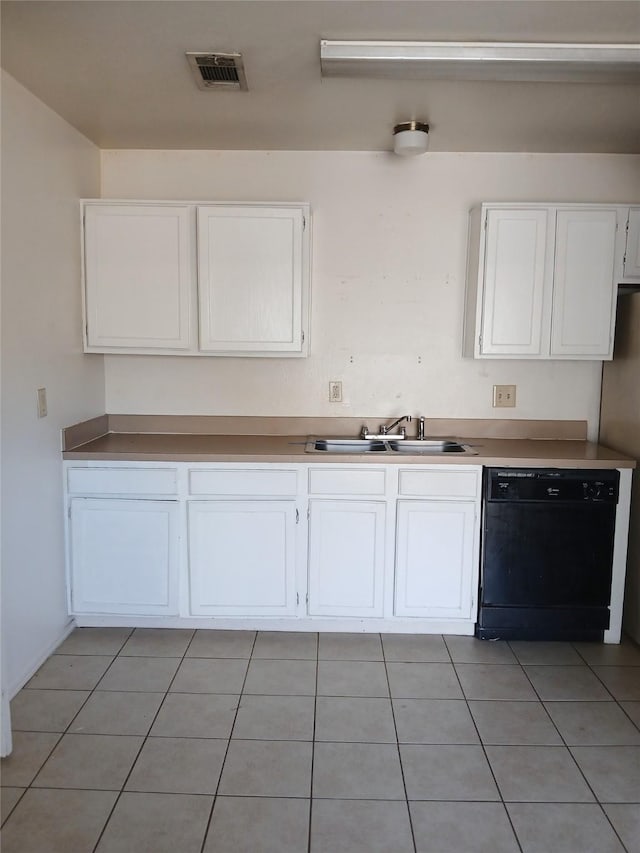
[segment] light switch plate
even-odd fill
[[[516,385],[493,385],[493,407],[516,407]]]

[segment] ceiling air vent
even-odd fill
[[[247,86],[242,57],[240,53],[210,53],[188,52],[186,55],[199,88],[204,90],[215,89],[224,89],[247,90]]]

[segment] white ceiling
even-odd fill
[[[319,39],[376,39],[628,43],[640,41],[640,0],[562,0],[554,3],[546,0],[317,0],[159,0],[8,0],[2,2],[2,67],[101,148],[214,149],[384,150],[392,148],[391,131],[396,122],[416,119],[429,122],[431,151],[495,151],[640,153],[640,85],[634,84],[520,83],[320,79]],[[185,51],[240,51],[244,56],[249,92],[200,91],[192,78]]]

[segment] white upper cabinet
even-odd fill
[[[616,210],[612,208],[591,211],[579,210],[559,210],[556,215],[555,254],[550,353],[552,357],[580,357],[610,358],[613,340],[613,324],[617,291],[614,280],[614,269],[617,215]]]
[[[486,204],[472,212],[469,235],[465,355],[480,358],[608,359],[612,358],[617,279],[621,273],[626,210],[616,206],[594,205],[528,205]]]
[[[198,250],[200,349],[204,352],[227,354],[302,354],[306,348],[302,314],[307,302],[308,265],[303,246],[306,218],[301,208],[207,206],[198,208]]]
[[[197,205],[192,202],[83,202],[85,350],[91,352],[198,355],[301,357],[307,355],[310,294],[310,214],[308,204],[223,204]]]
[[[540,356],[542,352],[543,301],[545,281],[545,266],[548,214],[546,210],[500,210],[487,211],[483,309],[481,319],[481,350],[483,355],[515,355]]]
[[[185,205],[169,205],[87,204],[84,209],[84,281],[86,352],[117,352],[137,350],[145,352],[168,351],[185,352],[195,348],[192,295],[194,291],[193,239],[189,207]]]
[[[624,259],[622,282],[627,281],[640,282],[640,207],[629,208],[626,229],[626,243]]]

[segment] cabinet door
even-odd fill
[[[383,599],[385,502],[317,499],[310,501],[309,554],[309,615],[340,616],[383,616]]]
[[[246,353],[272,354],[276,353],[303,354],[303,239],[304,219],[302,209],[268,207],[213,206],[198,208],[198,248],[200,351],[226,354]]]
[[[84,237],[86,344],[86,351],[184,351],[192,347],[192,301],[194,290],[191,230],[188,205],[106,205],[90,204],[85,207]]]
[[[178,504],[170,501],[73,498],[71,502],[70,526],[71,604],[73,613],[148,614],[177,614]]]
[[[470,502],[444,501],[409,501],[399,500],[397,509],[395,616],[455,618],[468,618],[472,617],[475,504]]]
[[[296,510],[294,501],[263,500],[249,501],[212,500],[190,502],[188,509],[189,568],[191,612],[195,614],[260,615],[291,615],[295,613],[295,546]]]
[[[617,288],[614,279],[614,269],[617,214],[615,208],[590,211],[576,209],[557,211],[551,342],[551,357],[610,357],[612,352],[614,311]]]
[[[640,279],[640,208],[630,208],[628,216],[627,227],[626,244],[623,274],[625,279]]]
[[[548,214],[545,209],[489,209],[487,213],[485,243],[484,277],[482,293],[482,311],[480,355],[510,355],[541,356],[544,347],[543,337],[547,224]]]

